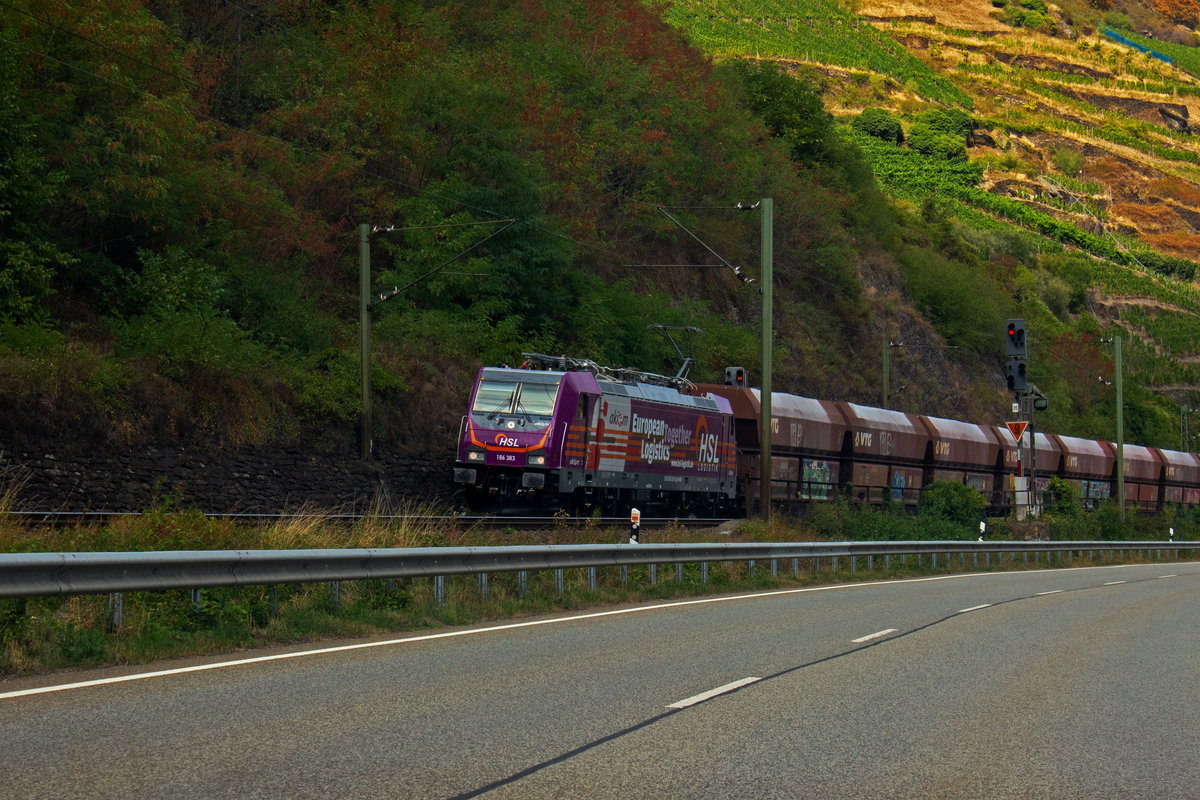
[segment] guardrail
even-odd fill
[[[223,551],[165,551],[114,553],[37,553],[0,555],[0,598],[10,598],[185,589],[356,580],[368,580],[476,574],[481,576],[481,591],[486,591],[487,573],[645,565],[701,563],[706,578],[708,561],[749,561],[751,572],[756,561],[769,560],[774,574],[779,560],[791,559],[798,574],[800,559],[830,559],[849,558],[852,570],[858,557],[884,557],[886,566],[892,557],[930,556],[936,568],[938,556],[958,556],[965,567],[967,554],[986,555],[1025,553],[1025,560],[1066,553],[1128,552],[1160,553],[1200,553],[1200,542],[909,541],[905,542],[630,544],[463,547],[387,549]]]

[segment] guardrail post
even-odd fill
[[[873,572],[873,555],[867,555],[867,568],[868,572]]]
[[[836,573],[838,569],[838,556],[833,556],[832,559],[832,571]]]
[[[755,561],[752,559],[748,561],[748,577],[753,578],[755,574]]]
[[[657,564],[650,564],[648,569],[649,577],[649,581],[651,585],[655,585],[657,581]]]
[[[792,567],[794,576],[798,578],[799,576],[799,558],[792,558]]]
[[[777,559],[773,558],[770,561],[770,566],[771,574],[773,578],[778,576],[778,568]]]
[[[852,574],[856,572],[857,563],[856,565],[857,560],[856,556],[850,556],[850,570]]]
[[[110,629],[115,630],[121,627],[123,620],[123,606],[124,594],[119,592],[109,594],[108,605],[108,614]]]
[[[938,560],[938,554],[934,552],[931,556],[931,567],[933,570],[937,570]]]
[[[890,571],[890,554],[885,554],[885,570]]]
[[[991,565],[990,562],[990,552],[986,552],[985,555],[985,564],[989,569]]]
[[[627,586],[628,582],[628,565],[621,565],[619,569],[619,573],[620,581],[623,586]]]
[[[191,599],[193,610],[198,612],[200,610],[202,602],[202,590],[198,588],[193,588],[191,591]]]
[[[445,576],[441,575],[434,576],[434,590],[435,600],[440,606],[445,606]]]
[[[684,582],[684,566],[685,566],[683,562],[678,562],[676,565],[676,581],[680,583]]]
[[[488,598],[488,574],[485,572],[479,574],[479,585],[480,597],[482,601],[486,601]]]
[[[564,570],[561,568],[557,568],[555,572],[556,593],[561,597],[564,593]]]
[[[330,595],[332,604],[335,609],[340,609],[340,581],[329,581]]]
[[[520,570],[518,573],[519,595],[522,599],[528,594],[528,572],[524,570]]]
[[[588,567],[588,586],[589,592],[594,593],[597,587],[597,576],[596,567]]]

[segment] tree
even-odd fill
[[[833,128],[832,119],[825,110],[818,92],[784,71],[773,62],[741,60],[733,63],[731,69],[741,82],[744,102],[753,113],[760,118],[774,136],[781,138],[789,144],[793,160],[803,161],[816,159],[827,154],[832,145]]]
[[[42,302],[52,293],[52,283],[58,268],[76,261],[53,242],[51,232],[42,218],[43,211],[55,198],[64,176],[48,167],[42,152],[37,148],[32,114],[24,107],[18,94],[22,70],[15,58],[16,48],[6,43],[0,46],[0,317],[9,316],[19,321],[35,316],[42,310]]]

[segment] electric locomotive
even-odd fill
[[[631,370],[605,368],[589,360],[529,353],[520,368],[486,367],[480,371],[471,395],[469,413],[462,419],[453,479],[462,486],[468,504],[477,509],[557,506],[577,513],[597,509],[620,514],[634,506],[679,514],[718,515],[732,509],[736,494],[736,460],[732,413],[727,399],[707,394],[693,395],[680,391],[691,386],[685,380]]]

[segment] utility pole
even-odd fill
[[[890,341],[885,337],[883,341],[882,350],[882,409],[889,409],[889,404],[890,352]]]
[[[771,458],[771,439],[773,434],[771,401],[772,387],[773,303],[772,291],[773,279],[773,198],[762,198],[760,206],[761,238],[762,343],[762,381],[760,405],[761,457],[761,507],[764,520],[769,521],[771,514],[771,500],[773,477]]]
[[[360,256],[360,364],[362,407],[361,430],[361,457],[368,461],[372,455],[372,409],[370,361],[371,314],[370,309],[370,249],[369,242],[370,226],[366,224],[359,224]]]
[[[1124,460],[1123,385],[1122,348],[1122,338],[1119,334],[1114,337],[1115,357],[1115,365],[1117,444],[1117,488],[1120,517],[1123,521],[1125,516]]]

